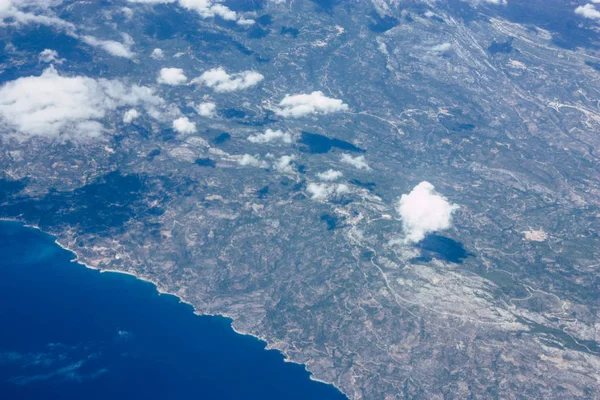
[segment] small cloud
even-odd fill
[[[236,161],[241,165],[244,166],[251,166],[263,168],[267,168],[269,164],[267,162],[263,161],[257,156],[249,155],[250,154],[245,154],[241,156],[238,156]]]
[[[174,86],[180,85],[186,82],[187,78],[184,73],[182,69],[178,68],[162,68],[159,73],[157,80],[158,83]]]
[[[127,7],[121,7],[120,11],[122,12],[124,16],[128,21],[132,19],[133,15],[133,11],[131,8]]]
[[[596,9],[594,5],[590,3],[589,3],[582,6],[578,6],[575,10],[575,13],[589,19],[600,20],[600,11]],[[600,3],[600,1],[594,1],[594,3]]]
[[[349,154],[342,154],[340,160],[343,164],[344,163],[348,164],[358,169],[364,169],[369,170],[370,168],[363,155],[354,157]]]
[[[50,49],[46,49],[41,52],[40,53],[38,57],[41,62],[58,64],[58,65],[62,64],[65,60],[65,59],[60,58],[58,53],[56,50]]]
[[[317,176],[320,180],[327,181],[333,181],[343,176],[343,172],[330,169],[329,170],[317,174]]]
[[[427,234],[447,229],[451,227],[452,223],[452,214],[460,207],[449,203],[447,199],[436,192],[434,187],[430,182],[423,181],[416,186],[409,194],[403,194],[396,205],[396,209],[402,220],[406,243],[416,243],[424,239]]]
[[[296,160],[294,155],[290,155],[288,156],[284,155],[279,158],[273,165],[276,170],[282,173],[291,174],[295,172],[294,169],[292,162],[292,161]]]
[[[164,59],[164,54],[163,50],[159,48],[155,48],[150,55],[150,57],[156,60],[160,60]]]
[[[149,88],[135,85],[128,86],[117,80],[94,79],[83,76],[65,77],[60,75],[54,67],[50,66],[39,76],[23,77],[6,83],[0,87],[0,126],[4,132],[21,139],[35,136],[53,138],[61,138],[65,140],[80,140],[100,137],[106,131],[102,122],[108,113],[122,107],[143,106],[150,115],[158,115],[157,107],[165,102]]]
[[[118,337],[123,338],[128,338],[132,336],[131,332],[124,330],[118,330],[117,333]]]
[[[146,4],[163,4],[174,3],[177,1],[175,0],[126,0],[131,3]],[[194,0],[190,0],[192,1]]]
[[[247,138],[247,140],[253,143],[269,143],[273,141],[281,141],[288,144],[292,143],[292,138],[290,134],[286,132],[286,133],[280,130],[275,130],[267,129],[263,134],[252,135]]]
[[[204,72],[200,77],[194,79],[192,82],[197,83],[204,84],[218,92],[230,92],[245,89],[256,85],[261,82],[264,78],[260,73],[253,71],[244,71],[239,73],[229,74],[221,66]]]
[[[0,0],[0,26],[17,26],[31,24],[36,24],[49,26],[66,31],[69,34],[75,36],[75,25],[65,21],[55,16],[50,9],[54,5],[56,5],[57,1],[42,1],[20,0]]]
[[[121,43],[116,41],[110,40],[102,40],[92,36],[87,35],[80,37],[82,41],[90,46],[100,48],[112,55],[118,57],[126,58],[131,59],[136,54],[130,51],[130,47],[132,43],[130,40],[125,40],[125,43]]]
[[[247,19],[243,17],[241,17],[237,20],[237,24],[241,25],[242,26],[250,26],[255,24],[255,21],[252,19]]]
[[[124,113],[123,120],[124,123],[129,124],[140,116],[140,113],[135,109],[130,109]]]
[[[192,122],[186,117],[181,117],[175,120],[174,120],[172,125],[174,130],[175,130],[180,133],[184,134],[188,134],[195,133],[196,131],[196,125]]]
[[[351,192],[349,186],[345,184],[338,184],[320,183],[310,182],[307,187],[307,191],[311,196],[311,200],[324,201],[328,199],[332,196],[337,196]]]
[[[235,21],[240,25],[250,25],[249,21],[253,21],[245,18],[226,6],[218,2],[221,0],[178,0],[179,5],[187,10],[194,11],[202,18],[208,18],[219,17],[228,21]],[[177,0],[127,0],[132,3],[153,4],[158,4],[175,3]]]
[[[205,117],[212,118],[216,117],[216,104],[212,102],[206,102],[199,104],[196,108],[197,113],[201,116]]]
[[[451,50],[452,46],[451,43],[446,42],[432,47],[430,50],[432,51],[430,52],[441,54],[441,53],[445,53]]]
[[[342,100],[327,97],[320,91],[315,91],[310,94],[286,95],[279,105],[281,108],[276,110],[276,113],[284,117],[289,117],[296,118],[314,114],[327,114],[347,110],[348,106],[342,102]]]

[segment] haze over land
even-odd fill
[[[596,398],[600,393],[599,240],[600,68],[600,3],[550,0],[352,1],[267,1],[153,0],[90,2],[35,0],[0,1],[0,34],[5,44],[0,69],[0,187],[0,217],[17,219],[51,233],[90,267],[130,272],[194,305],[198,313],[230,315],[236,329],[262,338],[353,399],[429,398]]]

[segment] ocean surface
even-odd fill
[[[284,362],[280,352],[265,349],[265,343],[250,336],[238,335],[232,330],[229,319],[221,317],[196,316],[190,306],[181,303],[173,296],[159,295],[153,285],[124,274],[98,272],[73,262],[74,255],[54,243],[54,238],[39,231],[14,222],[0,221],[0,399],[112,399],[262,399],[346,399],[332,386],[310,380],[303,366]]]

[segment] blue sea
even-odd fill
[[[232,329],[230,320],[222,317],[196,316],[190,306],[181,303],[173,296],[159,295],[153,285],[130,276],[116,273],[100,273],[73,262],[74,255],[55,244],[53,237],[15,222],[0,221],[0,399],[87,399],[262,399],[346,399],[332,386],[310,380],[303,366],[285,362],[280,352],[265,349],[265,343],[250,336],[237,335]]]

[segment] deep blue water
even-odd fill
[[[333,386],[309,380],[309,375],[302,366],[284,362],[280,352],[264,350],[265,344],[255,338],[236,334],[231,328],[229,319],[194,315],[191,307],[181,303],[173,296],[159,295],[153,285],[122,274],[97,272],[72,262],[73,254],[55,244],[52,237],[17,223],[0,221],[0,322],[0,398],[7,399],[155,399],[345,399]]]

